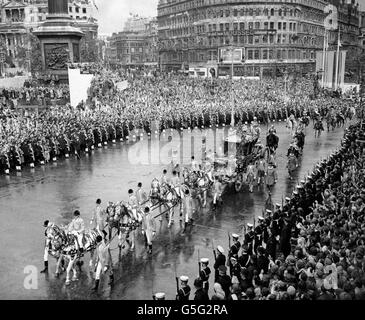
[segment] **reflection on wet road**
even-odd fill
[[[26,168],[21,174],[14,173],[10,177],[0,176],[1,225],[0,238],[2,246],[0,252],[0,263],[2,267],[0,278],[0,299],[151,299],[152,292],[161,291],[166,292],[167,299],[174,299],[176,290],[174,276],[175,267],[178,275],[185,274],[190,278],[191,285],[198,272],[198,250],[201,257],[208,257],[213,265],[212,241],[227,249],[228,245],[227,231],[241,233],[243,224],[252,221],[254,215],[261,215],[267,196],[264,190],[255,190],[253,194],[248,193],[247,187],[241,194],[226,194],[224,198],[224,207],[212,212],[209,207],[196,213],[195,224],[183,237],[176,209],[175,224],[169,229],[165,220],[161,223],[157,221],[158,229],[152,257],[148,256],[144,247],[142,235],[139,235],[135,253],[123,252],[122,257],[118,257],[118,249],[112,252],[115,265],[115,285],[111,290],[104,280],[98,294],[91,294],[92,277],[88,270],[86,261],[78,282],[73,282],[69,288],[64,285],[64,275],[58,279],[54,278],[55,261],[50,258],[50,272],[48,277],[38,274],[38,290],[28,290],[24,288],[24,267],[34,265],[41,271],[43,261],[44,229],[42,225],[44,220],[48,219],[57,223],[68,223],[74,210],[79,209],[87,225],[90,221],[96,198],[102,198],[104,206],[109,201],[127,200],[127,192],[130,187],[135,189],[138,182],[142,181],[147,191],[153,177],[160,177],[165,164],[152,164],[155,155],[146,153],[148,161],[135,162],[136,157],[142,159],[141,152],[145,152],[146,148],[137,148],[127,144],[116,144],[94,151],[92,156],[84,157],[80,160],[70,159],[31,170]],[[293,181],[289,181],[286,167],[286,154],[290,141],[290,137],[283,124],[278,124],[277,129],[280,140],[277,156],[279,180],[273,191],[272,201],[281,203],[282,196],[290,195],[298,180],[302,179],[320,159],[326,157],[338,146],[343,135],[343,129],[337,129],[333,132],[323,134],[319,139],[315,139],[312,125],[308,127],[303,159]],[[182,146],[184,161],[189,161],[191,154],[186,152],[191,145],[191,137],[185,134]],[[165,161],[169,162],[173,153],[165,147]],[[263,142],[267,127],[263,127],[262,138]],[[115,240],[112,244],[112,250],[118,246]],[[193,137],[200,139],[200,134],[193,134]],[[193,148],[199,150],[198,145],[193,143]],[[149,145],[147,140],[141,143]],[[163,137],[166,142],[169,137]]]

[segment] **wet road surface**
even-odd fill
[[[189,276],[191,288],[198,273],[198,256],[209,258],[211,268],[213,264],[212,239],[215,245],[221,245],[228,250],[228,232],[242,233],[243,223],[252,222],[254,216],[261,215],[267,196],[266,191],[255,188],[253,195],[248,192],[247,187],[239,194],[225,194],[224,199],[224,206],[215,212],[210,211],[210,206],[197,212],[195,216],[195,225],[189,229],[186,235],[182,235],[177,210],[175,214],[175,223],[169,230],[166,220],[156,221],[158,226],[152,256],[148,256],[144,247],[143,236],[139,234],[135,253],[124,251],[119,258],[116,239],[111,245],[114,265],[115,283],[112,289],[107,284],[107,280],[104,276],[98,293],[94,294],[90,292],[93,280],[88,268],[88,255],[78,281],[66,287],[64,274],[57,280],[54,275],[56,261],[50,257],[50,271],[48,277],[38,273],[43,267],[44,230],[43,221],[48,219],[59,224],[66,224],[71,220],[73,211],[79,208],[88,228],[95,200],[101,197],[104,207],[110,201],[128,200],[127,192],[129,188],[136,189],[137,182],[141,181],[148,192],[151,180],[155,177],[159,177],[171,159],[171,146],[176,149],[180,139],[173,139],[163,150],[162,163],[158,164],[155,152],[146,153],[148,143],[146,139],[134,144],[119,143],[95,150],[91,156],[83,156],[81,160],[69,159],[33,169],[26,169],[21,173],[13,173],[8,177],[0,175],[0,207],[1,214],[0,237],[1,244],[0,255],[0,264],[2,268],[0,275],[0,299],[151,299],[152,292],[165,292],[168,299],[174,299],[176,292],[174,268],[179,276],[183,274]],[[277,156],[278,168],[278,182],[271,194],[273,202],[281,203],[282,196],[290,196],[297,182],[304,178],[319,160],[326,157],[337,148],[343,135],[343,129],[339,128],[330,133],[324,132],[320,138],[315,139],[311,124],[307,129],[306,142],[302,159],[294,180],[289,180],[286,165],[286,154],[291,138],[283,123],[279,123],[276,127],[280,140]],[[185,163],[189,163],[191,146],[201,152],[198,145],[192,142],[191,137],[185,130],[180,155]],[[25,284],[30,282],[27,276],[33,267],[37,267],[36,289],[26,289]],[[262,129],[261,137],[264,143],[267,129],[265,125]],[[162,137],[162,146],[168,141],[168,133]],[[201,138],[201,133],[193,134],[197,141]],[[210,283],[212,288],[213,280],[211,275]]]

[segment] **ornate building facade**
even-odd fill
[[[45,20],[48,13],[48,0],[16,0],[8,1],[4,0],[1,2],[0,15],[0,45],[5,51],[7,56],[11,58],[15,63],[19,62],[19,56],[25,48],[27,51],[31,50],[30,35],[33,30],[41,24]],[[91,1],[85,0],[69,1],[69,14],[89,39],[97,39],[98,29],[98,25],[97,21],[93,16],[93,7]]]
[[[118,33],[114,33],[109,40],[110,42],[109,61],[113,64],[118,64],[127,67],[136,67],[158,65],[158,47],[157,45],[158,41],[157,22],[156,18],[143,18],[137,17],[138,22],[134,22],[130,17],[127,22],[123,31]],[[143,27],[139,24],[143,20]]]
[[[259,76],[274,74],[278,69],[290,72],[313,72],[315,68],[316,51],[323,49],[325,29],[324,21],[328,13],[324,12],[326,7],[330,2],[323,0],[289,0],[283,1],[269,0],[160,0],[158,6],[160,65],[162,69],[178,69],[190,67],[208,67],[215,65],[220,75],[230,75],[231,66],[220,63],[219,50],[228,46],[243,49],[243,62],[234,66],[234,75]],[[339,23],[344,44],[350,46],[357,43],[358,22],[358,10],[356,4],[339,0],[336,4],[339,8]],[[337,40],[337,32],[331,31],[329,35],[329,47]]]

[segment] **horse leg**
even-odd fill
[[[78,281],[77,272],[76,263],[74,262],[78,259],[76,258],[75,258],[72,268],[73,274],[72,281]]]
[[[57,260],[55,273],[55,277],[58,278],[60,274],[60,266],[62,259],[62,255],[60,255],[60,256]]]
[[[203,193],[203,208],[205,208],[207,203],[207,191],[206,189]]]

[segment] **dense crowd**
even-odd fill
[[[224,250],[218,246],[218,255],[214,264],[215,278],[211,300],[365,300],[365,292],[365,161],[364,149],[365,139],[365,129],[358,124],[350,127],[346,132],[340,149],[317,165],[314,172],[298,186],[291,199],[287,198],[284,205],[277,204],[274,212],[267,210],[265,217],[259,217],[257,226],[248,223],[242,246],[238,239],[238,235],[234,235],[234,242],[228,254],[229,276],[227,271]],[[194,282],[196,289],[201,293],[204,274]],[[197,300],[208,299],[207,295],[199,294]]]
[[[89,103],[76,108],[56,106],[44,113],[22,117],[9,108],[3,107],[0,114],[1,118],[0,129],[0,171],[13,169],[29,164],[46,162],[54,158],[75,154],[79,155],[86,150],[91,150],[93,146],[127,138],[133,129],[140,129],[150,133],[157,122],[157,129],[174,128],[214,127],[218,125],[230,124],[232,108],[231,98],[231,81],[224,79],[207,80],[188,78],[171,74],[146,77],[131,73],[127,74],[111,72],[101,68],[96,74],[91,87]],[[316,99],[311,100],[312,82],[307,80],[303,80],[287,90],[283,90],[283,82],[270,80],[255,81],[241,80],[235,82],[233,88],[235,122],[252,122],[255,116],[262,123],[287,119],[291,113],[297,118],[308,112],[313,117],[318,110],[324,117],[332,106],[346,116],[351,117],[350,109],[354,106],[353,101],[321,96]],[[1,95],[5,106],[9,100],[24,99],[29,102],[33,98],[42,101],[49,97],[49,99],[63,97],[69,94],[67,87],[33,87],[16,90],[3,90]],[[118,90],[116,84],[126,80],[130,83],[125,90]]]

